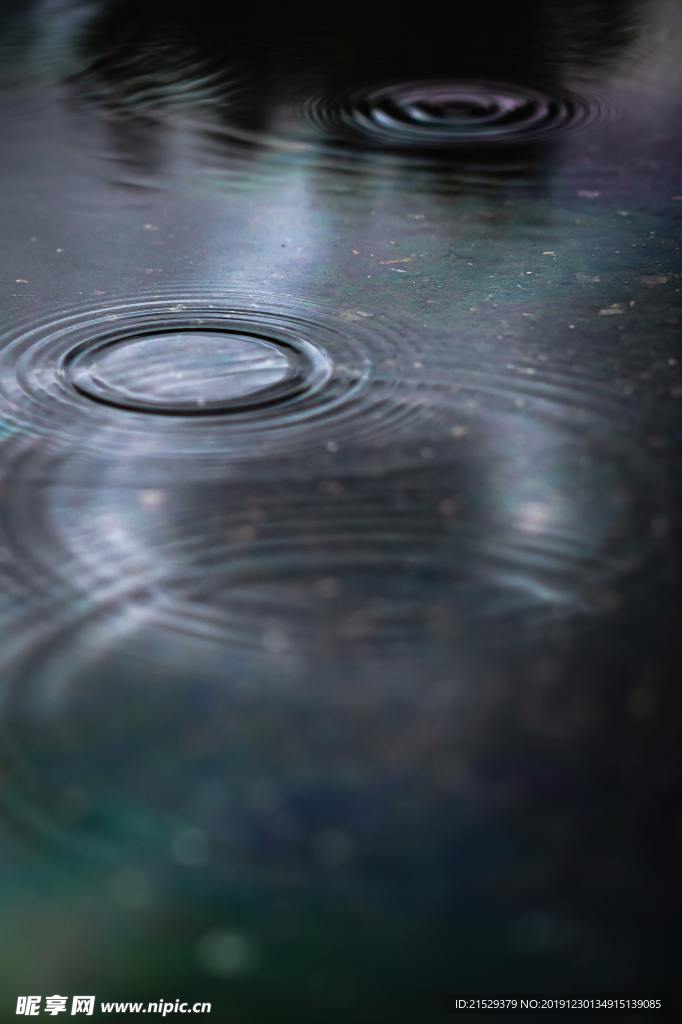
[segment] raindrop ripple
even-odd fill
[[[162,329],[153,328],[129,335],[113,329],[93,342],[88,340],[68,351],[63,362],[64,375],[76,391],[99,402],[126,410],[171,415],[215,415],[265,407],[289,400],[327,380],[332,368],[325,355],[304,339],[285,336],[280,327],[273,337],[258,335],[258,324],[251,325],[249,317],[232,315],[239,329],[193,325],[189,329],[179,326]]]
[[[491,81],[423,80],[363,89],[332,99],[318,97],[307,102],[304,107],[305,116],[322,131],[390,149],[434,149],[535,143],[572,129],[585,126],[607,113],[602,101],[566,90],[553,92],[523,84],[500,83]]]
[[[209,288],[181,297],[169,287],[169,298],[154,292],[154,297],[67,309],[46,322],[16,323],[0,341],[0,399],[3,405],[3,462],[24,476],[30,463],[58,456],[124,461],[135,475],[140,465],[177,475],[181,463],[190,475],[204,466],[245,461],[284,468],[288,460],[300,464],[303,451],[326,452],[346,444],[380,445],[410,433],[411,425],[422,416],[421,403],[410,400],[399,383],[408,376],[410,332],[401,324],[348,311],[336,311],[297,297],[243,293],[218,294]]]

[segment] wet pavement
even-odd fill
[[[103,999],[211,999],[214,1019],[237,1022],[446,1021],[459,994],[671,994],[676,988],[682,825],[680,742],[680,287],[682,19],[675,2],[527,2],[458,15],[458,33],[434,15],[397,22],[395,9],[229,14],[217,3],[4,2],[0,16],[2,256],[0,342],[0,1020],[14,1020],[18,994],[92,993]]]

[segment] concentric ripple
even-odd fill
[[[588,124],[605,111],[599,101],[564,90],[554,93],[524,85],[488,81],[427,80],[390,84],[380,87],[360,90],[334,99],[319,97],[305,105],[306,116],[319,128],[328,132],[353,135],[375,145],[405,148],[444,148],[486,145],[533,143]]]
[[[245,326],[240,331],[204,329],[185,330],[178,327],[164,332],[151,331],[131,336],[122,336],[116,331],[108,332],[94,343],[86,342],[68,352],[64,361],[65,374],[75,389],[84,395],[107,404],[124,409],[175,415],[210,415],[257,408],[292,399],[307,389],[313,388],[330,375],[331,367],[324,354],[302,339],[272,339],[248,333]]]
[[[47,322],[17,325],[4,340],[0,354],[0,396],[3,406],[3,461],[23,475],[39,460],[59,456],[125,461],[134,477],[142,460],[155,473],[177,473],[181,463],[190,474],[206,463],[263,462],[275,456],[281,469],[287,457],[301,465],[301,452],[313,450],[324,456],[346,444],[380,444],[411,434],[411,425],[426,416],[423,402],[404,388],[414,358],[409,344],[416,331],[354,311],[334,311],[298,298],[248,293],[217,294],[210,288],[179,296],[170,288],[171,297],[112,303],[98,308],[77,308]]]

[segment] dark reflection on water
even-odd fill
[[[609,115],[609,108],[598,95],[568,89],[562,79],[576,66],[608,65],[633,39],[640,10],[639,4],[600,5],[593,29],[574,28],[563,9],[527,1],[501,14],[492,34],[489,11],[458,12],[458,32],[441,32],[437,19],[411,19],[409,31],[396,26],[390,11],[351,4],[342,12],[322,12],[314,19],[275,12],[263,26],[261,17],[243,14],[225,39],[220,5],[205,4],[194,17],[183,4],[171,4],[161,25],[156,4],[121,3],[109,5],[88,27],[79,55],[83,65],[71,82],[80,99],[98,104],[125,151],[136,133],[145,138],[162,135],[169,121],[187,121],[213,144],[241,146],[236,172],[253,175],[253,147],[265,147],[271,159],[304,155],[316,166],[342,172],[365,170],[368,156],[413,155],[414,167],[431,174],[421,187],[434,188],[434,176],[445,173],[449,191],[473,180],[480,189],[482,171],[513,182],[534,179],[549,153],[540,146],[557,136]],[[390,162],[383,169],[372,162],[371,171],[399,175],[400,167]],[[504,144],[506,153],[490,154],[490,147]],[[142,144],[133,142],[137,155],[143,155]]]
[[[96,992],[101,999],[212,999],[220,1020],[445,1020],[458,993],[667,993],[674,986],[680,842],[679,677],[679,286],[681,21],[673,3],[531,2],[457,13],[455,32],[433,11],[399,21],[394,10],[225,12],[222,4],[42,2],[3,5],[0,19],[3,233],[0,345],[0,847],[2,1020],[13,1018],[21,992]]]

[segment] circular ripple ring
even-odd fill
[[[206,318],[194,321],[189,325],[140,330],[134,333],[117,331],[105,332],[98,340],[79,343],[65,354],[62,365],[64,376],[79,393],[96,401],[122,409],[155,414],[184,416],[228,414],[246,410],[259,409],[296,398],[324,383],[331,375],[331,364],[322,352],[303,339],[287,336],[282,326],[270,336],[257,333],[259,324],[251,325],[249,317],[233,317],[235,329]]]
[[[368,88],[335,98],[319,97],[305,104],[304,113],[313,124],[327,133],[338,133],[389,149],[450,148],[532,143],[588,124],[607,113],[601,101],[565,90],[555,93],[530,86],[489,81],[425,80],[390,84],[375,88]]]
[[[421,412],[420,402],[409,400],[398,382],[411,364],[410,333],[401,325],[280,294],[202,290],[179,294],[172,289],[131,300],[111,298],[99,308],[82,305],[10,328],[0,349],[0,386],[6,459],[21,460],[24,467],[60,455],[122,461],[131,469],[144,461],[158,476],[163,465],[176,474],[180,459],[188,472],[202,472],[201,465],[262,461],[266,457],[301,461],[302,451],[324,452],[326,444],[383,443],[405,432]]]

